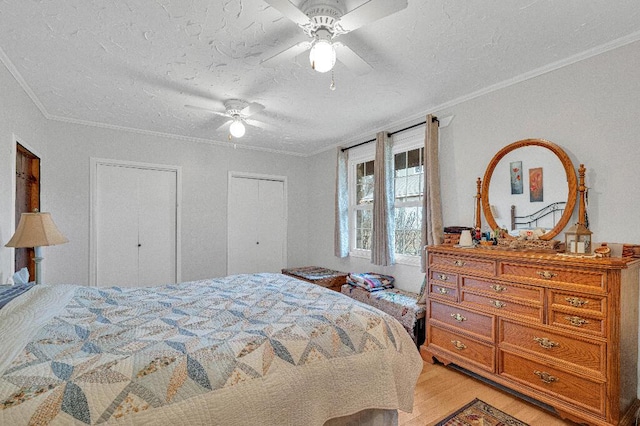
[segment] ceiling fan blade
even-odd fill
[[[252,126],[271,131],[275,131],[279,129],[278,128],[272,125],[253,119],[244,119],[245,123]]]
[[[186,108],[192,109],[205,111],[216,115],[228,117],[228,114],[209,109],[209,108],[202,107],[191,105],[185,105]]]
[[[264,1],[277,10],[289,19],[299,25],[305,25],[310,21],[306,14],[305,14],[292,3],[288,0],[266,0]]]
[[[408,4],[408,0],[369,0],[360,6],[342,16],[337,24],[344,32],[352,31],[366,24],[370,23],[406,8]]]
[[[215,129],[218,130],[219,130],[223,128],[233,122],[233,120],[229,120],[225,122],[217,128]]]
[[[265,107],[259,103],[253,102],[246,107],[240,111],[240,114],[245,117],[249,117],[255,114],[260,112],[265,109]]]
[[[303,41],[296,44],[268,58],[261,61],[261,64],[268,66],[275,66],[280,63],[291,60],[297,56],[301,53],[311,48],[311,42],[307,41]]]
[[[368,73],[374,68],[352,50],[347,46],[341,43],[333,43],[334,47],[336,51],[336,55],[337,59],[341,62],[348,68],[357,75],[364,75]]]

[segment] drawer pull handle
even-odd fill
[[[553,341],[546,338],[534,337],[533,340],[538,343],[542,347],[546,349],[551,349],[555,347],[559,346],[559,343]]]
[[[568,316],[564,318],[572,325],[577,327],[581,327],[582,325],[587,324],[590,322],[585,319],[577,316]]]
[[[457,350],[462,350],[466,349],[466,345],[461,342],[458,340],[452,340],[451,342]]]
[[[533,372],[535,373],[534,374],[540,378],[542,382],[549,384],[558,381],[558,378],[546,372],[542,372],[537,370]]]
[[[588,300],[584,300],[577,297],[566,297],[565,299],[568,304],[574,307],[582,307],[590,302]]]
[[[447,281],[447,277],[448,278],[446,274],[439,274],[438,277],[439,280],[443,281]]]
[[[492,300],[488,303],[498,309],[502,308],[506,306],[506,303],[502,302],[498,300]]]
[[[489,287],[493,290],[498,293],[503,292],[507,290],[507,287],[496,284],[493,284]]]
[[[557,276],[557,274],[549,271],[538,271],[537,274],[541,276],[543,279],[547,279],[547,280],[551,279],[556,276]]]
[[[439,293],[443,295],[445,295],[449,293],[449,290],[448,289],[443,287],[439,287],[438,290]]]
[[[452,313],[451,316],[453,318],[457,321],[460,322],[466,321],[466,317],[465,317],[458,313]]]
[[[465,265],[465,262],[461,260],[456,260],[453,262],[454,266],[461,267]]]

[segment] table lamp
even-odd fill
[[[13,236],[5,246],[17,248],[26,248],[33,247],[35,254],[34,258],[35,264],[35,280],[36,284],[41,284],[42,277],[41,270],[41,263],[43,259],[41,247],[66,243],[68,240],[57,228],[52,219],[50,213],[36,211],[32,213],[22,213],[18,226]]]

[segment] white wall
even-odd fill
[[[15,142],[17,137],[20,142],[35,150],[32,143],[45,139],[46,120],[31,100],[18,84],[6,68],[0,64],[0,127],[0,283],[5,283],[11,274],[13,258],[13,249],[5,248],[4,245],[11,237],[15,228],[14,214],[15,210],[14,198],[15,186]]]
[[[6,69],[0,65],[0,91],[5,104],[0,106],[0,242],[0,282],[5,283],[11,274],[12,266],[9,249],[3,246],[13,233],[13,185],[11,179],[14,144],[12,132],[25,139],[41,158],[41,210],[51,212],[53,219],[70,242],[66,244],[44,248],[44,276],[47,283],[64,283],[87,284],[89,273],[89,166],[91,157],[182,166],[182,281],[226,275],[226,244],[227,188],[228,170],[286,176],[288,180],[288,265],[307,264],[307,166],[309,159],[156,136],[73,124],[45,119]]]
[[[640,228],[637,224],[640,207],[640,192],[636,188],[635,170],[640,162],[640,43],[637,42],[456,105],[433,113],[438,116],[454,115],[451,125],[440,130],[440,155],[444,224],[473,226],[476,179],[483,176],[486,167],[495,153],[509,143],[526,138],[543,138],[559,144],[568,154],[577,168],[581,162],[587,167],[586,185],[590,188],[588,214],[595,241],[640,243]],[[395,275],[401,288],[417,291],[423,279],[418,267],[399,265],[389,268],[379,268],[362,259],[338,259],[333,256],[333,216],[335,173],[335,152],[331,150],[314,156],[312,163],[312,188],[314,208],[310,210],[310,234],[309,258],[317,263],[346,271],[377,271]]]
[[[455,116],[450,126],[441,132],[440,154],[445,225],[469,223],[472,213],[476,179],[483,176],[486,167],[494,154],[507,144],[524,138],[543,138],[559,144],[569,155],[577,169],[581,162],[586,166],[586,185],[590,188],[588,210],[590,225],[596,241],[640,243],[640,227],[636,226],[640,204],[640,191],[635,189],[635,170],[640,162],[640,80],[638,72],[640,65],[640,43],[634,43],[455,106],[436,113],[443,116],[451,114]]]

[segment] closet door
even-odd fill
[[[178,202],[178,179],[176,170],[166,170],[132,165],[97,163],[95,169],[94,199],[92,211],[94,245],[95,285],[130,287],[176,283],[178,278],[178,234],[177,230]]]
[[[176,205],[177,189],[175,173],[162,170],[147,170],[137,175],[138,192],[138,285],[145,286],[176,283]]]
[[[100,165],[97,169],[96,220],[96,240],[97,244],[96,285],[101,286],[121,286],[126,287],[137,286],[138,280],[138,233],[137,170],[132,168],[116,166]]]
[[[229,186],[228,211],[228,245],[227,274],[266,272],[280,272],[286,264],[286,197],[284,180],[230,175]]]
[[[257,257],[255,258],[256,272],[280,272],[286,266],[285,239],[286,232],[285,223],[284,186],[283,181],[262,180],[258,180],[258,195],[259,205],[257,221],[258,222],[256,236],[259,243]]]

